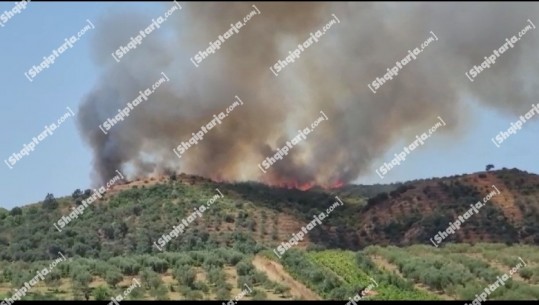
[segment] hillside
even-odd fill
[[[21,284],[39,268],[62,253],[74,261],[60,265],[47,284],[59,288],[51,290],[44,287],[35,298],[83,298],[86,290],[94,299],[120,291],[135,277],[143,279],[144,293],[134,294],[133,298],[203,299],[226,299],[239,293],[246,284],[255,290],[247,299],[325,299],[330,298],[347,299],[363,280],[362,276],[350,279],[342,274],[347,268],[335,270],[337,276],[322,286],[303,272],[309,262],[321,265],[320,272],[325,273],[324,268],[340,268],[328,266],[321,251],[328,249],[353,251],[364,250],[373,255],[373,261],[388,270],[378,272],[391,274],[403,264],[380,252],[372,252],[370,245],[404,245],[423,244],[426,249],[437,249],[428,241],[440,230],[445,230],[449,222],[492,191],[492,184],[499,188],[500,194],[491,198],[486,205],[440,245],[440,249],[451,248],[452,242],[467,243],[539,244],[539,176],[516,170],[503,170],[386,185],[360,186],[351,185],[331,190],[316,188],[305,191],[269,187],[258,183],[218,183],[204,178],[182,174],[123,182],[112,187],[102,199],[89,205],[80,216],[67,224],[60,231],[53,225],[89,196],[91,192],[74,192],[73,196],[58,198],[49,195],[46,201],[10,210],[0,210],[0,295]],[[415,278],[404,272],[402,281],[381,277],[382,282],[390,281],[378,294],[379,299],[406,299],[457,298],[468,295],[455,291],[442,291],[428,281]],[[336,201],[337,195],[345,204],[338,207],[280,260],[272,253],[273,249],[290,238]],[[194,219],[178,237],[173,236],[159,251],[157,241],[188,217]],[[202,214],[193,213],[194,209],[214,201]],[[529,278],[539,275],[535,267]],[[304,260],[293,255],[310,257]]]
[[[419,243],[429,243],[429,239],[439,232],[444,230],[461,215],[470,209],[470,205],[486,199],[491,192],[499,190],[499,194],[494,194],[481,209],[468,219],[455,234],[450,235],[445,241],[472,243],[481,242],[494,242],[539,244],[539,176],[514,169],[479,173],[435,179],[407,182],[394,191],[383,193],[371,198],[358,216],[358,228],[362,247],[375,240],[379,244],[409,245]]]

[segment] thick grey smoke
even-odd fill
[[[536,30],[529,31],[515,46],[500,57],[493,67],[481,73],[472,84],[464,74],[527,25],[539,12],[537,4],[481,3],[255,3],[260,12],[196,68],[189,59],[254,9],[251,3],[187,3],[118,63],[109,55],[158,16],[136,13],[112,13],[102,18],[94,45],[95,62],[103,71],[94,89],[87,96],[80,107],[80,132],[93,149],[96,178],[104,182],[115,175],[114,170],[134,169],[133,175],[145,175],[170,169],[225,180],[257,180],[272,184],[300,185],[313,184],[328,186],[352,181],[370,169],[372,161],[382,155],[397,139],[428,129],[440,115],[449,124],[438,132],[460,132],[474,125],[462,105],[465,99],[474,98],[507,114],[520,114],[529,109],[538,96],[536,55],[539,39]],[[324,122],[287,156],[262,175],[257,165],[319,116],[322,109],[330,120]],[[97,127],[160,77],[164,71],[171,80],[131,112],[130,116],[110,130],[107,136]],[[232,103],[236,94],[245,102],[178,160],[172,150]],[[374,94],[366,86],[428,38],[432,30],[439,38]],[[276,77],[268,70],[271,66],[331,20],[334,13],[340,21]],[[168,3],[163,6],[163,13],[173,5]]]

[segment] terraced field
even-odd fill
[[[28,300],[38,299],[63,300],[77,299],[106,300],[124,292],[136,279],[142,284],[127,295],[127,299],[162,300],[213,300],[217,299],[230,300],[243,293],[242,300],[269,300],[294,299],[289,287],[268,278],[265,273],[256,269],[251,262],[254,257],[243,255],[238,252],[227,252],[232,255],[227,260],[225,252],[214,254],[203,251],[194,251],[185,253],[160,255],[158,259],[147,256],[137,256],[127,257],[123,260],[111,260],[105,263],[81,258],[60,263],[45,279],[33,286],[23,299]],[[15,290],[22,287],[37,273],[31,272],[16,273],[17,266],[0,266],[0,299],[5,298]],[[49,262],[35,262],[30,269],[39,270]],[[144,267],[133,267],[139,263]]]
[[[501,244],[478,244],[474,246],[462,244],[450,244],[441,248],[423,245],[417,245],[404,248],[372,246],[362,251],[335,250],[309,251],[300,248],[288,250],[280,260],[268,248],[255,255],[245,255],[239,252],[226,250],[208,251],[192,251],[181,253],[164,253],[157,256],[133,256],[122,259],[112,259],[105,263],[95,260],[79,258],[60,263],[45,279],[34,286],[24,299],[108,299],[107,296],[121,294],[137,279],[143,284],[134,290],[126,299],[169,300],[197,299],[202,300],[229,299],[248,291],[242,299],[249,300],[265,299],[269,300],[316,299],[348,300],[357,294],[358,289],[369,287],[373,294],[363,297],[370,300],[411,300],[472,299],[513,268],[515,272],[505,284],[494,290],[487,298],[495,300],[539,300],[539,249],[535,246],[508,246]],[[22,287],[36,272],[16,272],[17,269],[37,271],[49,262],[36,262],[30,265],[0,265],[0,300],[5,297],[16,288]]]
[[[487,298],[493,300],[539,300],[539,294],[539,248],[535,246],[508,246],[501,244],[478,244],[474,246],[463,244],[449,244],[445,247],[439,248],[423,245],[417,245],[403,248],[372,246],[358,252],[339,250],[309,251],[291,250],[285,254],[282,260],[286,269],[297,279],[302,281],[313,290],[328,299],[347,299],[354,296],[358,289],[371,285],[375,295],[364,297],[373,300],[434,300],[447,299],[464,300],[473,299],[505,274],[510,278],[492,292]],[[515,272],[511,273],[513,267]]]

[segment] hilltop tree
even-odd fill
[[[9,211],[7,209],[3,208],[0,207],[0,220],[5,219],[9,213]]]
[[[77,199],[81,197],[83,194],[83,192],[79,189],[77,189],[73,192],[72,197],[73,199]]]
[[[488,164],[486,167],[486,171],[489,171],[494,168],[494,165],[492,164]]]
[[[92,194],[92,190],[90,189],[86,189],[83,194],[82,198],[85,199],[89,198]]]
[[[44,201],[43,202],[43,208],[45,208],[51,210],[55,209],[58,207],[58,203],[52,193],[48,193],[46,196]]]
[[[11,216],[22,215],[22,209],[19,207],[14,207],[10,212],[10,214]]]

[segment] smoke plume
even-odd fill
[[[102,72],[94,88],[83,100],[79,110],[79,130],[93,151],[96,181],[108,181],[116,169],[142,175],[174,170],[221,180],[255,180],[274,185],[301,187],[313,185],[332,186],[352,181],[371,169],[372,164],[397,140],[427,130],[441,115],[448,124],[438,132],[456,134],[473,125],[471,118],[466,115],[465,102],[473,99],[507,114],[520,114],[529,109],[537,96],[537,62],[534,55],[538,47],[537,33],[532,30],[471,83],[464,74],[526,26],[539,12],[537,4],[482,3],[254,3],[260,12],[196,68],[190,59],[254,9],[251,3],[187,3],[118,63],[109,55],[152,22],[157,16],[139,12],[120,12],[107,14],[100,20],[92,51],[96,64]],[[97,127],[161,77],[162,71],[171,79],[106,134]],[[329,118],[264,174],[256,166],[319,117],[321,109]],[[236,95],[245,102],[178,159],[172,150],[233,103]],[[375,94],[366,86],[431,36],[431,30],[438,38]],[[268,69],[332,19],[334,14],[341,20],[276,76]],[[163,13],[174,4],[168,3],[163,6]]]

